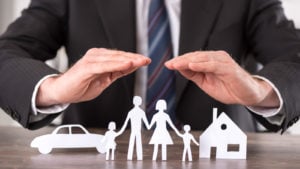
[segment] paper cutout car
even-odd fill
[[[100,141],[103,139],[103,135],[89,133],[82,125],[74,124],[72,125],[63,125],[58,127],[50,134],[45,135],[37,137],[31,142],[31,147],[36,148],[38,148],[39,152],[43,154],[47,154],[51,152],[53,148],[93,148],[95,147],[99,153],[105,153],[105,148],[102,142]],[[76,128],[82,130],[83,133],[72,133],[72,130]],[[60,131],[67,129],[68,133],[59,133]]]

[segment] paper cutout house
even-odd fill
[[[199,150],[199,158],[211,158],[212,149],[216,148],[216,159],[246,159],[247,143],[247,137],[239,127],[223,112],[217,118],[217,108],[213,108],[213,121],[207,129],[203,132],[199,138],[200,145]],[[234,148],[234,150],[231,149]]]

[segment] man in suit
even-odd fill
[[[147,55],[143,50],[145,32],[143,30],[143,12],[149,1],[121,0],[94,0],[77,1],[63,0],[33,0],[29,8],[23,12],[22,16],[11,25],[0,40],[0,105],[4,110],[25,127],[34,129],[47,125],[64,109],[64,123],[79,123],[92,127],[105,127],[109,121],[115,121],[120,127],[126,117],[126,113],[131,107],[131,101],[136,91],[138,80],[141,76],[135,71],[141,67],[150,64],[150,60],[143,55]],[[185,1],[165,1],[167,7],[171,26],[174,56],[179,56],[165,63],[168,69],[176,71],[176,117],[180,121],[191,125],[193,129],[205,129],[211,122],[211,116],[212,107],[216,107],[226,112],[233,112],[229,115],[244,129],[250,131],[255,130],[254,123],[243,107],[237,105],[248,106],[253,116],[269,129],[274,131],[285,130],[298,120],[300,107],[297,103],[300,99],[297,89],[300,84],[300,59],[299,55],[300,47],[300,41],[292,23],[285,18],[280,2],[276,0],[196,0]],[[61,74],[47,66],[42,62],[55,56],[56,52],[63,45],[66,49],[71,67],[67,72]],[[254,56],[264,67],[253,77],[242,68],[248,55]],[[69,103],[73,103],[69,108],[65,109]]]

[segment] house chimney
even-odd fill
[[[218,109],[217,108],[213,108],[213,122],[215,122],[217,118],[217,113]]]

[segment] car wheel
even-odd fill
[[[49,154],[52,150],[52,148],[50,147],[39,147],[39,149],[38,149],[40,153],[45,154]]]

